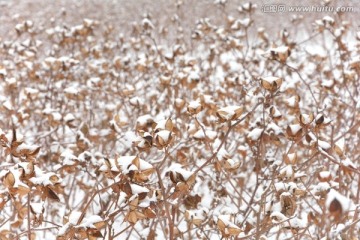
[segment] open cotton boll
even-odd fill
[[[257,141],[260,137],[263,132],[263,129],[259,128],[257,128],[253,129],[250,133],[248,133],[247,137],[253,141]]]

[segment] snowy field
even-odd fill
[[[92,1],[25,1],[0,1],[0,150],[0,239],[109,239],[212,239],[259,239],[263,240],[290,239],[360,239],[360,42],[359,3],[355,1],[295,1],[265,0],[248,3],[244,1],[220,0]]]

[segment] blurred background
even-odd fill
[[[133,1],[125,0],[59,0],[55,1],[51,0],[16,0],[12,1],[0,1],[0,7],[1,13],[0,20],[2,37],[9,34],[16,34],[13,30],[15,24],[24,20],[33,20],[36,25],[42,25],[47,26],[52,19],[65,25],[70,25],[79,24],[83,18],[92,18],[98,20],[106,24],[112,25],[118,32],[124,32],[131,31],[131,22],[136,21],[140,21],[145,13],[149,13],[152,17],[153,23],[158,27],[166,24],[176,14],[181,20],[181,24],[186,32],[187,29],[193,28],[197,19],[206,17],[210,18],[212,22],[218,24],[224,22],[227,16],[240,17],[238,10],[239,6],[250,1],[238,0],[153,0],[137,0]],[[303,24],[306,29],[311,30],[311,22],[326,15],[343,19],[349,20],[353,26],[359,28],[360,1],[354,0],[342,0],[326,1],[304,0],[300,1],[294,0],[257,0],[249,2],[257,5],[257,9],[254,14],[257,19],[261,19],[261,27],[270,28],[277,30],[288,27],[291,19],[301,16],[304,18]],[[320,6],[325,5],[337,7],[352,7],[354,11],[345,12],[340,15],[335,15],[331,12],[289,12],[287,9],[283,12],[269,12],[263,7],[276,6],[285,4],[288,9],[291,6]],[[291,32],[292,28],[287,30]]]

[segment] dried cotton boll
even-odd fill
[[[240,13],[243,12],[251,12],[255,11],[258,7],[257,4],[254,4],[250,2],[249,2],[242,4],[238,9],[238,10]]]
[[[271,115],[272,119],[277,120],[281,119],[282,115],[281,113],[276,106],[271,106],[270,109],[270,117]]]
[[[345,175],[353,176],[352,175],[353,173],[357,171],[358,167],[357,168],[357,164],[356,164],[348,158],[345,158],[345,159],[341,161],[341,169]]]
[[[194,115],[202,111],[203,107],[200,100],[199,99],[194,101],[189,102],[187,109],[189,114],[192,115]]]
[[[332,180],[332,176],[330,172],[328,171],[322,171],[318,173],[318,176],[317,176],[320,182],[330,182],[328,181]]]
[[[192,223],[197,226],[200,226],[205,220],[207,216],[207,212],[201,209],[199,210],[186,210],[185,214],[185,218],[188,222]]]
[[[323,22],[325,26],[334,26],[335,22],[335,21],[332,17],[328,16],[324,16],[326,17],[323,17],[322,22]]]
[[[264,129],[260,128],[256,128],[252,129],[249,133],[248,132],[247,139],[249,139],[249,141],[254,142],[258,141],[261,137],[264,131]]]
[[[180,98],[176,98],[174,104],[175,102],[175,106],[178,111],[181,111],[185,105],[186,101]]]
[[[173,138],[172,133],[171,131],[165,130],[161,130],[155,134],[154,137],[154,141],[156,146],[160,149],[163,149],[161,148],[165,147],[170,144]]]
[[[205,130],[205,134],[203,130],[204,129],[200,129],[193,134],[193,138],[197,140],[203,140],[207,139],[208,140],[213,141],[215,140],[217,136],[217,132],[210,130]]]
[[[218,228],[224,237],[236,236],[242,232],[242,230],[235,224],[231,221],[231,215],[220,215],[219,217],[218,215],[217,226]]]
[[[238,169],[240,166],[240,162],[236,160],[229,158],[225,160],[224,163],[224,168],[229,171],[232,171]]]
[[[279,46],[281,47],[271,48],[269,51],[271,58],[279,61],[283,63],[286,62],[287,58],[290,56],[291,52],[290,48],[287,46]]]
[[[290,140],[295,141],[301,137],[303,132],[303,130],[300,124],[291,124],[293,125],[288,125],[287,129],[286,127],[286,132],[287,136]]]
[[[277,91],[280,87],[282,83],[282,78],[271,76],[267,77],[261,77],[261,84],[263,88],[271,92],[273,92]]]
[[[285,216],[290,217],[295,213],[297,206],[296,202],[293,196],[288,192],[285,192],[281,194],[280,199],[282,209],[281,213],[282,212]]]
[[[301,124],[304,126],[306,126],[312,123],[314,119],[314,117],[313,113],[309,113],[311,114],[300,114],[300,115],[299,119]]]
[[[337,222],[344,218],[350,209],[353,204],[351,200],[345,196],[333,189],[331,189],[327,196],[325,205],[329,215],[330,215],[331,219],[332,220]]]
[[[164,74],[160,76],[160,83],[165,86],[169,86],[170,82],[171,84],[172,77],[168,74]]]
[[[299,95],[295,95],[289,98],[285,99],[285,101],[288,107],[296,109],[297,108],[299,108],[300,97]]]
[[[346,146],[345,143],[345,139],[344,137],[340,139],[335,143],[334,148],[334,150],[337,154],[338,155],[341,157],[345,156],[344,155],[345,150]]]
[[[284,161],[287,165],[296,165],[296,164],[298,160],[297,154],[296,152],[294,153],[290,153],[286,155],[285,154]]]
[[[230,121],[238,119],[241,115],[243,111],[243,108],[239,106],[226,106],[228,107],[221,108],[216,111],[216,114],[219,119],[219,122],[223,123],[224,122]]]

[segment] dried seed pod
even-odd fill
[[[290,153],[286,155],[285,154],[284,161],[287,165],[296,165],[298,159],[297,158],[297,154],[296,152],[294,153]]]
[[[276,120],[281,118],[282,116],[281,112],[275,107],[277,106],[271,106],[270,109],[270,116],[274,119]]]
[[[323,128],[331,123],[331,120],[329,118],[325,117],[323,113],[319,113],[315,118],[316,127],[321,129],[322,128]]]
[[[312,124],[310,123],[314,120],[314,116],[311,112],[310,114],[300,114],[300,115],[299,119],[301,124],[303,125],[307,125]]]
[[[263,88],[271,92],[273,92],[277,91],[280,87],[282,83],[282,78],[271,76],[267,77],[261,77],[261,84]]]
[[[55,191],[49,186],[47,187],[45,187],[45,191],[44,192],[46,197],[50,199],[54,200],[58,202],[60,202],[60,199]]]
[[[286,192],[285,192],[281,194],[280,199],[282,209],[281,214],[282,212],[285,216],[290,217],[295,213],[297,206],[296,202],[294,198],[290,193]]]
[[[288,125],[287,129],[286,130],[287,137],[291,140],[293,140],[293,141],[298,139],[302,136],[303,130],[300,124],[295,124],[291,125]]]
[[[359,59],[352,60],[350,63],[350,69],[356,69],[356,70],[360,69],[360,59],[358,58]]]
[[[134,224],[138,221],[137,215],[135,211],[130,211],[125,218],[129,223]]]
[[[314,212],[309,212],[308,216],[307,217],[309,223],[314,222],[315,225],[319,225],[320,222],[318,217],[317,216],[312,213]]]
[[[204,221],[206,217],[206,212],[202,210],[196,210],[190,211],[192,210],[186,210],[185,213],[185,219],[190,222],[197,226],[200,226]]]
[[[332,178],[331,173],[328,171],[322,171],[318,173],[318,176],[317,176],[320,182],[329,182]]]
[[[228,107],[221,108],[217,110],[216,114],[219,119],[219,122],[225,122],[238,119],[241,115],[243,111],[243,108],[239,106],[226,106]]]
[[[342,211],[342,206],[338,199],[334,198],[330,203],[330,204],[328,208],[328,209],[330,213],[335,219],[339,220],[340,216],[341,218],[342,213],[343,209]]]
[[[156,214],[154,210],[149,207],[148,207],[144,209],[143,212],[147,219],[148,218],[156,218],[157,215]]]
[[[162,130],[158,132],[157,132],[154,137],[154,142],[159,149],[165,147],[171,143],[172,139],[172,132],[167,130]]]
[[[174,126],[173,122],[171,118],[167,118],[169,119],[162,120],[157,122],[153,124],[153,128],[155,132],[159,132],[161,130],[173,131]]]
[[[242,230],[236,225],[230,221],[231,216],[229,215],[221,215],[218,217],[217,226],[218,228],[224,237],[236,236],[242,232]]]
[[[293,108],[297,108],[299,107],[300,97],[299,95],[295,95],[285,100],[286,103],[288,107]]]
[[[175,101],[175,106],[177,109],[178,110],[182,110],[185,105],[186,102],[184,102],[186,101],[180,98],[176,98]]]
[[[334,26],[335,22],[335,21],[332,17],[328,16],[324,16],[326,17],[323,17],[322,21],[324,25],[327,25]]]
[[[341,170],[345,173],[343,174],[351,176],[354,172],[354,171],[356,172],[358,168],[357,165],[352,162],[349,158],[345,158],[345,159],[341,161]]]
[[[269,50],[272,58],[284,63],[290,55],[291,53],[290,48],[286,46],[279,46],[281,47],[272,48]]]
[[[200,100],[195,100],[197,101],[191,101],[188,105],[187,109],[190,115],[194,115],[200,112],[201,110],[202,112],[203,107]]]
[[[224,163],[224,167],[225,169],[230,171],[238,169],[240,166],[240,162],[238,161],[236,161],[230,158],[229,158],[225,160]]]
[[[137,195],[139,200],[143,200],[147,195],[149,193],[149,189],[140,185],[136,184],[130,184],[131,193],[130,195],[138,194]]]
[[[215,140],[217,136],[217,132],[210,130],[205,130],[205,134],[203,129],[200,129],[193,134],[193,138],[197,140],[203,140],[207,139],[208,140],[213,141]]]
[[[332,189],[331,189],[329,193],[327,195],[326,203],[326,207],[332,219],[337,222],[341,220],[344,216],[344,215],[349,209],[352,203],[351,200],[344,196],[338,192]]]
[[[259,140],[263,134],[264,133],[264,129],[260,128],[255,128],[253,129],[248,133],[247,138],[249,141],[254,142]]]
[[[326,141],[318,140],[317,143],[320,148],[325,151],[329,151],[331,149],[331,145],[327,142]]]
[[[8,188],[13,187],[15,183],[15,179],[14,175],[10,170],[5,176],[3,180],[3,182],[4,186]]]
[[[120,114],[117,114],[115,115],[113,120],[116,125],[120,128],[128,125],[129,124],[128,119],[120,116]]]
[[[199,202],[201,202],[201,197],[197,194],[193,196],[191,195],[187,196],[184,200],[184,204],[187,209],[196,209]]]
[[[335,144],[334,149],[337,154],[341,157],[345,156],[344,155],[345,149],[346,144],[345,146],[345,138],[343,137],[339,139]]]
[[[279,171],[279,178],[282,179],[293,179],[294,177],[294,170],[292,165],[288,165],[286,166]]]

